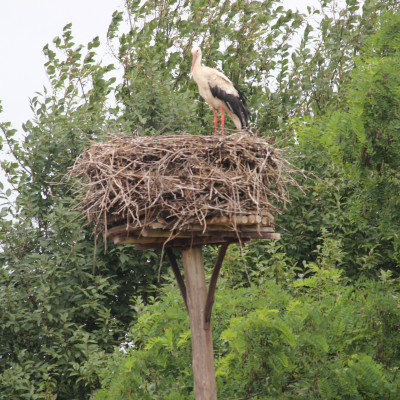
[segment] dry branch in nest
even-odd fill
[[[265,138],[246,136],[238,133],[228,136],[197,136],[185,134],[171,136],[145,137],[119,137],[105,143],[93,143],[90,148],[78,157],[74,165],[70,170],[70,174],[79,178],[82,195],[80,207],[89,222],[94,224],[95,232],[106,234],[107,229],[115,225],[125,224],[136,229],[143,229],[156,226],[164,231],[184,231],[194,224],[201,225],[205,230],[210,221],[219,221],[235,229],[237,223],[244,220],[245,216],[270,215],[277,211],[277,204],[288,202],[287,191],[287,183],[294,183],[288,162],[283,157],[280,151],[272,147]]]

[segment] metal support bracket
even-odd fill
[[[214,301],[217,282],[224,258],[228,247],[230,243],[228,240],[221,245],[217,259],[214,266],[210,281],[205,305],[204,314],[204,329],[209,331],[213,305]],[[189,311],[187,300],[186,287],[182,275],[178,266],[176,258],[171,248],[167,248],[165,251],[167,255],[169,260],[175,277],[183,299],[186,307],[187,311]]]
[[[187,301],[186,287],[182,276],[179,269],[176,258],[172,250],[172,248],[165,249],[165,250],[171,265],[174,274],[179,288],[186,307],[187,311],[189,311]]]
[[[216,286],[219,274],[228,246],[231,243],[227,241],[227,242],[222,243],[219,252],[212,274],[207,295],[206,303],[204,313],[204,330],[210,330],[210,325],[212,309],[214,301]]]

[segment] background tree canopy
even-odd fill
[[[285,147],[288,158],[308,176],[302,181],[303,191],[291,188],[292,203],[277,220],[283,239],[275,242],[253,242],[241,250],[233,245],[227,254],[217,294],[213,324],[219,397],[225,399],[396,399],[400,392],[400,306],[399,302],[400,148],[400,22],[398,1],[348,0],[339,6],[332,0],[321,1],[320,7],[303,14],[284,9],[278,1],[184,1],[144,2],[127,0],[125,12],[114,12],[107,36],[116,59],[112,66],[98,63],[98,38],[84,46],[74,44],[72,25],[65,26],[60,36],[44,48],[49,87],[30,101],[35,116],[24,124],[25,138],[21,144],[10,122],[2,122],[0,145],[8,144],[15,161],[0,163],[14,192],[1,189],[0,236],[0,399],[193,399],[188,319],[167,265],[156,251],[135,252],[132,246],[108,246],[107,252],[74,210],[78,200],[70,183],[63,178],[68,168],[90,141],[105,141],[111,133],[154,135],[185,131],[194,134],[212,134],[212,115],[201,99],[190,76],[190,49],[195,42],[202,47],[206,65],[219,68],[245,92],[252,113],[251,124],[262,135],[274,137],[277,147]],[[205,247],[206,267],[211,267],[217,249]]]

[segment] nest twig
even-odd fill
[[[265,138],[254,137],[238,134],[227,136],[197,136],[185,134],[170,136],[144,137],[119,137],[105,143],[93,143],[90,148],[78,157],[74,165],[70,170],[70,174],[79,178],[82,195],[80,207],[89,222],[94,224],[95,233],[106,233],[108,227],[118,224],[128,224],[141,229],[156,221],[165,230],[183,230],[190,224],[206,225],[206,220],[213,217],[243,215],[265,210],[272,213],[279,212],[276,205],[288,202],[287,183],[296,183],[292,177],[290,165],[283,157],[280,151],[272,147]]]

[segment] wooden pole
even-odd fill
[[[193,246],[182,250],[183,265],[185,274],[188,311],[190,319],[190,324],[192,339],[192,366],[194,377],[194,391],[196,400],[217,400],[217,393],[215,375],[212,333],[211,329],[205,329],[205,319],[204,319],[207,295],[204,267],[201,246]]]

